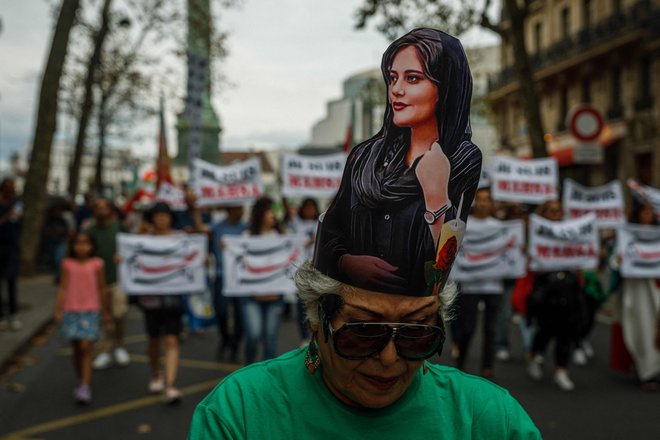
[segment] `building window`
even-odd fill
[[[582,10],[583,28],[586,29],[590,27],[591,25],[592,18],[591,13],[591,0],[582,0]]]
[[[591,101],[591,82],[589,78],[584,78],[582,81],[582,87],[581,91],[582,91],[581,101],[584,103],[590,103]]]
[[[613,0],[613,13],[616,14],[620,13],[622,8],[622,1],[620,0]]]
[[[560,90],[559,116],[559,120],[558,124],[557,131],[562,131],[566,130],[566,118],[568,111],[568,87],[564,86]]]
[[[534,41],[535,49],[537,53],[541,51],[542,41],[542,24],[540,21],[535,24],[534,31]]]
[[[611,78],[611,104],[613,107],[617,107],[621,106],[621,69],[618,67],[614,67],[612,71]]]
[[[652,84],[652,64],[649,56],[645,56],[640,60],[639,71],[639,81],[638,98],[635,104],[636,110],[642,110],[651,108],[653,105],[653,100],[651,82]]]
[[[561,25],[562,37],[565,39],[569,37],[570,33],[570,10],[568,7],[564,7],[561,11]]]

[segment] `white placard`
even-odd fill
[[[468,282],[483,279],[493,279],[516,278],[524,275],[526,270],[526,257],[523,252],[524,240],[524,222],[520,220],[513,220],[509,221],[503,221],[498,225],[483,225],[469,222],[458,254],[451,273],[451,278],[460,281]]]
[[[287,234],[279,236],[223,236],[223,293],[228,296],[246,296],[276,294],[296,294],[296,289],[292,277],[296,269],[304,262],[305,254],[305,243],[308,239],[302,235]]]
[[[558,199],[558,176],[557,163],[554,158],[548,158],[529,160],[522,160],[499,156],[495,156],[492,170],[492,196],[493,200],[539,204],[548,200]]]
[[[328,155],[316,156],[308,156],[289,154],[284,154],[282,158],[281,176],[282,180],[282,194],[286,197],[315,197],[328,198],[333,197],[339,188],[346,160],[347,155],[342,153]]]
[[[596,187],[586,187],[568,178],[564,180],[563,203],[565,218],[577,218],[592,212],[596,215],[596,224],[600,227],[616,227],[622,225],[625,220],[624,213],[624,204],[621,186],[619,181],[613,181],[605,185]]]
[[[128,294],[184,294],[197,291],[203,291],[206,287],[206,279],[204,265],[207,253],[207,237],[202,234],[178,234],[170,236],[137,235],[120,233],[117,237],[118,252],[121,258],[119,269],[119,277],[122,289]]]
[[[546,219],[535,214],[530,214],[529,233],[530,244],[528,250],[530,261],[531,270],[542,271],[573,270],[582,269],[594,269],[598,266],[599,246],[599,239],[595,222],[595,214],[591,213],[579,218],[555,222]]]
[[[617,238],[617,248],[618,252],[622,257],[622,263],[620,268],[621,276],[629,278],[660,278],[660,226],[654,226],[634,225],[628,224],[618,229]]]
[[[172,210],[177,211],[184,211],[188,208],[185,202],[185,194],[183,190],[167,182],[161,182],[161,183],[156,194],[156,201],[162,201],[168,204]]]
[[[217,166],[199,159],[193,160],[193,187],[198,199],[198,206],[238,205],[254,201],[263,194],[262,174],[260,161],[255,157],[246,161],[226,166]]]
[[[651,204],[655,213],[657,218],[660,220],[660,189],[658,189],[639,183],[633,179],[628,179],[627,184],[632,192],[633,196],[640,198]]]

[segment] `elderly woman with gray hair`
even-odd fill
[[[227,377],[196,407],[190,430],[189,439],[415,439],[442,438],[535,439],[541,436],[527,414],[510,394],[490,381],[426,361],[441,351],[445,336],[445,319],[455,293],[444,285],[460,243],[464,223],[455,204],[469,206],[475,193],[481,162],[480,152],[469,140],[469,104],[471,81],[464,52],[457,39],[434,29],[417,29],[395,41],[383,56],[383,71],[388,89],[389,105],[385,118],[388,129],[397,124],[396,136],[391,140],[386,129],[350,152],[339,192],[319,223],[314,261],[298,268],[295,279],[313,336],[308,346],[242,369]],[[459,133],[460,148],[437,144],[450,142],[449,131]],[[455,94],[465,99],[447,99]],[[389,210],[379,217],[379,208]],[[368,193],[378,198],[359,197]],[[458,118],[444,118],[459,113]]]

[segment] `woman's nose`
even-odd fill
[[[397,82],[393,83],[390,88],[393,95],[398,96],[403,96],[405,92],[404,93],[404,88]]]

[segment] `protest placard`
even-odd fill
[[[202,234],[179,234],[168,236],[162,236],[127,234],[122,233],[117,236],[118,252],[121,258],[119,269],[119,277],[122,288],[127,294],[182,294],[204,290],[206,286],[206,278],[204,264],[207,252],[207,237]]]
[[[623,224],[625,220],[624,213],[624,203],[621,186],[618,180],[613,181],[605,185],[596,187],[586,187],[568,178],[564,180],[563,203],[565,218],[577,218],[592,212],[596,215],[596,224],[600,227],[616,227]]]
[[[282,158],[281,174],[282,180],[282,194],[286,197],[313,197],[328,198],[334,196],[339,187],[347,157],[343,152],[329,155],[315,156],[307,156],[291,154],[284,154]]]
[[[622,259],[620,270],[621,276],[629,278],[660,278],[660,226],[632,225],[628,224],[618,229],[617,234],[617,250]]]
[[[226,166],[217,166],[199,159],[194,159],[192,172],[194,192],[198,195],[198,206],[239,205],[248,202],[252,202],[263,194],[263,187],[261,165],[257,157],[245,161]]]
[[[537,271],[550,271],[588,269],[594,269],[598,266],[599,246],[599,241],[595,219],[595,214],[591,213],[579,218],[561,221],[551,221],[535,214],[530,214],[529,235],[529,246],[528,251],[531,269]]]
[[[183,190],[174,185],[167,182],[161,182],[155,197],[157,201],[161,201],[167,203],[173,211],[183,211],[187,209],[185,201],[185,195]]]
[[[638,182],[633,179],[628,179],[627,184],[631,191],[633,197],[651,204],[651,205],[657,217],[660,221],[660,189],[654,188],[650,186],[642,184]]]
[[[302,235],[289,235],[276,236],[227,236],[223,238],[223,293],[228,296],[245,296],[277,294],[295,294],[296,290],[292,277],[297,267],[304,262],[305,255],[304,248],[307,238]]]
[[[554,158],[548,158],[529,160],[521,160],[500,156],[496,156],[491,170],[492,174],[492,196],[494,200],[537,204],[558,198],[558,178],[557,163]]]
[[[503,221],[496,224],[480,225],[474,228],[474,223],[469,222],[458,254],[451,273],[451,278],[457,281],[473,281],[477,279],[493,279],[516,278],[524,275],[526,270],[526,257],[523,252],[524,240],[524,222],[520,220],[513,220],[509,221]]]

